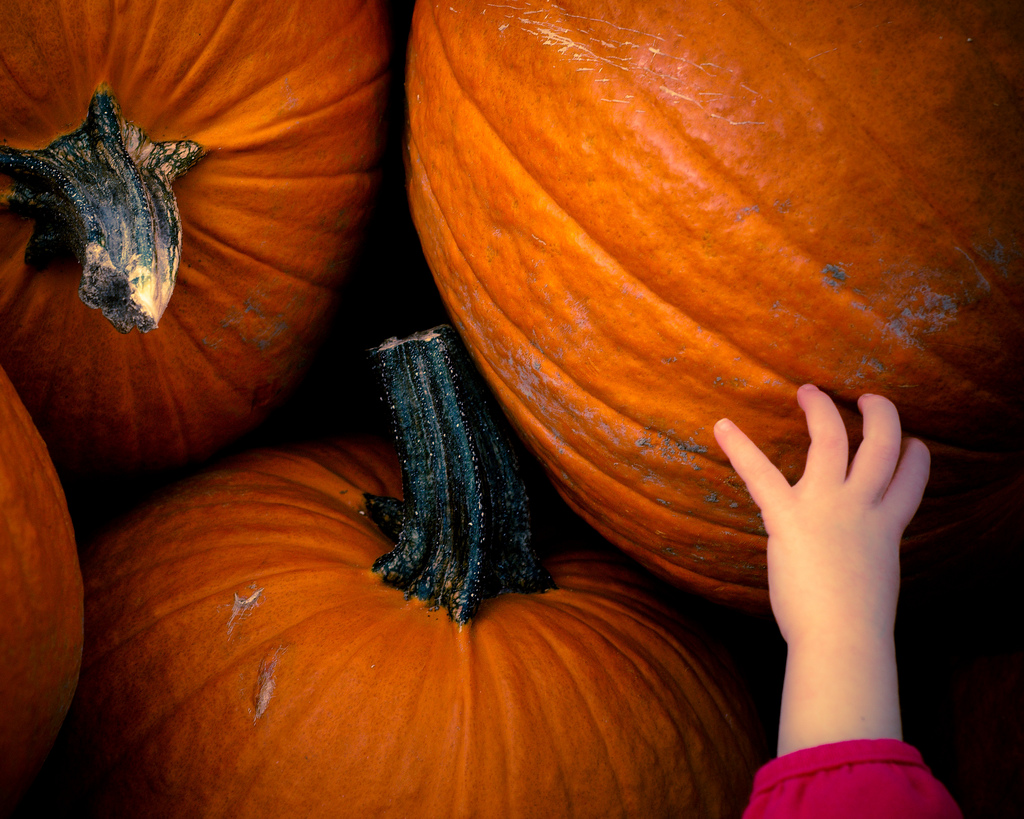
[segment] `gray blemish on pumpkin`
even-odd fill
[[[847,275],[842,265],[832,264],[827,264],[822,270],[823,278],[821,283],[837,291],[847,280]]]
[[[244,310],[233,307],[220,322],[220,328],[235,332],[239,340],[244,343],[253,345],[262,352],[268,349],[276,339],[289,331],[289,326],[283,313],[269,319],[254,302],[248,301],[244,305]],[[259,321],[254,323],[257,328],[255,332],[243,332],[245,314],[254,315]]]
[[[744,220],[749,215],[755,213],[759,213],[759,205],[753,205],[741,209],[736,213],[735,221],[739,222]]]
[[[886,371],[884,364],[877,359],[866,356],[863,356],[859,362],[857,368],[853,374],[843,382],[848,386],[852,386],[869,375],[865,370],[865,368],[873,372],[870,374],[880,374]]]
[[[1008,249],[999,239],[993,239],[989,244],[975,244],[971,249],[989,264],[995,267],[1004,279],[1009,277],[1011,263],[1020,259],[1022,254],[1016,240],[1012,240],[1012,247]]]
[[[241,620],[251,615],[255,609],[261,602],[264,588],[257,588],[255,583],[249,587],[252,592],[244,598],[235,591],[231,614],[228,621],[227,630],[228,637],[232,634],[237,623]]]
[[[285,650],[283,646],[279,646],[272,652],[260,660],[253,697],[254,715],[253,725],[264,715],[275,692],[277,683],[275,673],[281,656]]]
[[[699,454],[703,454],[707,452],[707,447],[703,445],[696,443],[691,435],[690,440],[684,441],[675,440],[675,444],[681,449],[689,453]]]
[[[902,303],[906,305],[884,328],[906,346],[920,347],[919,335],[937,332],[947,326],[955,320],[958,310],[957,300],[951,296],[934,292],[926,285],[922,284],[908,292]]]

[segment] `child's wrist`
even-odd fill
[[[838,636],[817,635],[812,639],[792,642],[788,650],[779,739],[779,754],[807,747],[854,739],[902,738],[894,639],[890,636],[846,633]]]

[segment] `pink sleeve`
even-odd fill
[[[922,819],[962,819],[962,813],[945,787],[933,776],[915,747],[894,739],[854,740],[804,749],[774,759],[757,771],[751,800],[744,814],[744,819],[796,819],[800,817],[828,817],[832,819],[861,819],[868,816],[880,819],[915,817]]]

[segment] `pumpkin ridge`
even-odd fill
[[[194,74],[211,73],[216,73],[216,66],[220,61],[221,57],[215,53],[220,50],[222,39],[229,39],[233,36],[231,30],[226,34],[221,33],[227,24],[233,9],[236,15],[243,13],[239,4],[229,2],[223,14],[212,15],[216,21],[204,44],[189,65],[180,82],[175,85],[175,92],[182,95],[192,83],[202,85],[204,81],[201,76],[193,80]],[[227,112],[220,111],[214,116],[218,119]],[[211,59],[207,55],[212,51],[216,55]],[[170,101],[172,105],[176,102],[176,98],[172,96]]]
[[[655,678],[671,679],[678,684],[679,680],[666,672],[664,664],[657,661],[654,652],[644,649],[635,639],[635,634],[628,634],[616,625],[604,630],[596,629],[593,620],[595,612],[615,611],[619,616],[625,615],[627,622],[640,627],[644,632],[671,647],[672,652],[680,656],[687,656],[678,639],[649,623],[642,623],[628,607],[619,609],[604,606],[601,599],[575,603],[571,601],[543,601],[548,606],[559,606],[561,613],[569,620],[578,624],[579,628],[594,635],[644,681],[645,687],[653,690],[662,688],[651,683]],[[554,620],[541,622],[538,616],[533,625],[535,632],[541,635],[553,654],[564,667],[559,648],[570,643],[566,636],[574,636],[573,631]],[[607,746],[607,739],[600,727],[591,699],[583,689],[581,677],[566,667],[566,675],[572,682],[582,700],[586,701],[592,724]],[[659,695],[655,700],[663,713],[671,712],[664,698]],[[626,793],[620,780],[615,778],[620,795]],[[683,697],[692,711],[694,710],[685,691]],[[587,594],[570,588],[570,594]],[[615,755],[608,753],[608,759],[616,759]]]
[[[214,485],[219,492],[233,494],[229,500],[222,499],[205,503],[192,492],[169,494],[158,492],[150,496],[151,500],[160,502],[177,514],[186,509],[207,510],[215,508],[224,510],[224,516],[237,511],[236,507],[245,510],[256,509],[261,516],[272,518],[278,510],[291,510],[302,513],[305,519],[329,521],[334,524],[348,527],[361,518],[347,507],[343,513],[332,503],[330,512],[315,509],[316,501],[307,494],[305,504],[301,505],[294,499],[273,501],[253,498],[233,492],[232,486]],[[156,531],[173,530],[176,526],[172,516],[164,516],[149,523]],[[341,563],[338,552],[329,547],[323,547],[313,551],[306,547],[304,553],[319,556],[329,556],[332,562]],[[144,565],[144,571],[154,571],[162,565],[181,560],[184,553],[180,552],[175,556],[162,558],[161,562]],[[217,552],[213,547],[196,548],[187,553],[188,557],[197,558]],[[214,529],[223,529],[245,539],[245,535],[233,522],[220,524]],[[119,578],[116,565],[106,567],[104,578]],[[257,485],[261,492],[267,489],[280,490],[281,483]],[[134,515],[130,512],[121,520],[133,526]],[[381,539],[379,548],[386,549],[386,542]],[[89,564],[89,558],[85,555],[85,562]]]
[[[587,238],[618,271],[641,287],[652,296],[690,321],[710,331],[721,344],[728,344],[759,369],[786,381],[795,386],[807,379],[794,378],[790,375],[771,369],[763,358],[753,352],[754,347],[741,347],[734,344],[735,335],[726,333],[713,321],[707,321],[712,315],[698,317],[687,314],[669,299],[658,292],[652,283],[641,278],[621,262],[555,195],[551,188],[543,184],[536,171],[525,163],[524,156],[512,150],[478,102],[467,93],[463,84],[458,80],[452,63],[446,59],[445,68],[460,90],[462,99],[469,104],[487,126],[505,152],[507,159],[515,163],[524,173],[526,178],[536,186],[537,190],[574,225],[580,228]],[[461,257],[469,270],[473,272],[474,281],[480,292],[491,293],[486,277],[477,276],[468,256],[459,246],[458,239],[448,225],[447,235],[452,245],[459,248]],[[733,176],[718,172],[715,176],[715,185],[728,185],[737,190],[741,189]],[[525,337],[525,331],[518,327],[498,301],[491,295],[490,302],[507,318],[509,326],[514,326]],[[422,168],[422,174],[431,193],[436,188],[431,182],[428,166],[420,159],[419,164]],[[600,400],[597,394],[581,386],[581,391]],[[701,155],[710,163],[710,149],[705,149]],[[773,220],[773,226],[777,233],[781,231],[778,223],[782,220]],[[436,211],[446,221],[444,208],[438,207]],[[447,56],[446,42],[440,38],[442,48]],[[713,317],[721,321],[722,317],[717,314]],[[630,419],[643,427],[636,419]],[[692,147],[693,140],[687,140]],[[767,212],[773,209],[763,208]],[[438,201],[435,194],[433,200]],[[746,197],[752,201],[754,197]]]
[[[645,559],[655,564],[654,573],[665,579],[672,580],[674,574],[683,574],[697,587],[710,585],[725,587],[737,592],[749,591],[749,580],[744,579],[745,570],[751,567],[750,557],[729,557],[734,550],[743,549],[743,555],[755,548],[758,560],[756,565],[763,571],[765,567],[764,536],[739,529],[733,530],[745,540],[756,538],[757,546],[745,546],[741,543],[733,544],[728,555],[720,547],[714,563],[704,563],[688,550],[679,549],[674,541],[666,541],[660,545],[651,545],[646,548],[637,546],[629,530],[604,514],[605,510],[602,505],[584,504],[585,496],[572,496],[559,492],[573,510],[588,522],[600,521],[605,537],[635,559]],[[673,514],[637,491],[630,485],[621,483],[580,455],[577,462],[585,469],[615,484],[617,490],[625,489],[647,501],[645,512],[650,517],[664,516],[667,522],[673,521]],[[767,605],[767,582],[755,589],[763,598],[763,603]],[[725,528],[718,520],[708,522],[717,527]],[[699,534],[692,538],[700,545],[703,538]],[[540,432],[548,433],[547,429],[539,425]]]
[[[554,658],[565,677],[572,676],[550,638],[549,631],[551,623],[534,612],[526,622],[529,626],[531,656],[536,657],[538,646],[545,651],[548,659]],[[523,704],[507,694],[514,681],[496,673],[491,675],[495,682],[492,688],[500,705],[505,707],[502,725],[515,725],[519,710]],[[521,659],[522,645],[514,637],[506,640],[492,640],[487,642],[491,649],[490,656],[486,656],[483,665],[490,670],[507,663],[506,656],[515,655]],[[556,757],[559,782],[559,798],[566,802],[566,816],[575,815],[572,789],[568,784],[571,780],[564,770],[562,760],[571,759],[570,755],[559,753]],[[550,608],[551,602],[542,595],[536,597],[537,602],[542,602],[545,608]],[[504,635],[509,632],[503,624],[490,625]],[[546,711],[547,703],[535,703],[542,713]],[[534,663],[522,665],[526,669],[538,666]],[[589,697],[586,704],[587,712],[591,711]],[[511,784],[513,771],[505,781]],[[591,713],[591,725],[596,724]],[[557,741],[557,736],[552,736],[551,741]],[[621,791],[617,779],[616,788]],[[498,650],[499,645],[504,651]]]
[[[989,287],[999,287],[1004,300],[1020,313],[1020,305],[1014,304],[1008,282],[996,272],[993,264],[977,249],[962,222],[927,194],[929,186],[908,163],[899,161],[899,151],[892,142],[884,137],[884,132],[871,127],[872,119],[857,108],[853,102],[841,93],[822,94],[831,105],[844,111],[846,123],[857,128],[885,158],[888,166],[896,171],[904,184],[899,186],[902,192],[909,186],[917,199],[935,216],[935,220],[952,239],[952,247],[969,260],[980,278],[984,278]],[[1018,109],[1018,119],[1024,120],[1024,97],[1013,92],[1013,84],[986,50],[986,58],[992,75],[1000,77],[1007,87],[1007,96],[1016,101]],[[944,20],[950,23],[965,40],[972,41],[966,30],[951,8],[944,6],[934,12],[942,14]],[[839,79],[831,81],[821,72],[810,66],[810,70],[820,86],[828,91],[833,91]],[[744,0],[731,0],[733,6],[747,10],[752,19],[762,20]],[[782,46],[784,42],[762,21],[762,29],[765,36]],[[811,60],[797,60],[794,65],[808,67]],[[986,269],[988,275],[982,276],[981,267]],[[793,51],[784,47],[783,51]]]
[[[480,104],[473,98],[466,94],[464,84],[459,82],[453,65],[451,60],[447,58],[449,54],[445,40],[439,34],[439,28],[435,17],[431,16],[431,20],[433,23],[433,30],[440,44],[441,49],[445,55],[445,60],[438,60],[437,63],[444,63],[443,67],[446,75],[451,76],[456,83],[461,92],[459,99],[463,100],[470,104],[480,115],[487,124],[490,129],[495,132],[495,136],[515,160],[522,165],[522,159],[516,154],[511,152],[508,146],[500,136],[500,132],[496,131],[493,123],[483,111]],[[529,166],[523,165],[524,170],[527,170],[531,182],[536,182],[542,191],[546,193],[552,202],[558,203],[557,199],[551,196],[551,192],[537,181],[535,173],[535,169],[530,170]],[[809,248],[813,249],[816,243],[812,242],[810,236],[803,236],[802,241],[795,244],[790,240],[788,244],[797,249]],[[709,322],[704,319],[710,318],[710,316],[701,316],[699,323],[703,326],[708,326],[720,329],[721,320],[717,322],[713,320]],[[956,232],[952,231],[952,227],[948,219],[940,219],[938,223],[944,231],[950,231],[953,237],[957,236]],[[929,348],[928,352],[934,361],[940,361],[946,364],[946,359],[938,356],[936,350]],[[790,380],[797,381],[815,380],[817,374],[805,373],[803,378],[795,379],[789,376]],[[877,316],[880,328],[888,328],[889,325],[882,316]],[[967,362],[964,362],[961,372],[972,372],[972,369]],[[935,206],[930,206],[930,210],[934,213],[941,216],[943,212]],[[777,233],[779,220],[773,220],[773,228]],[[818,259],[823,255],[819,252],[809,254]],[[735,186],[734,179],[725,179],[726,183]],[[823,83],[819,82],[819,85],[823,88],[828,87]],[[596,244],[600,244],[592,235],[591,238]],[[736,337],[736,334],[728,334],[732,337]],[[762,208],[763,211],[771,210]],[[888,333],[888,329],[882,331]],[[758,25],[763,25],[760,21]],[[880,329],[876,328],[876,333]],[[853,117],[852,112],[849,116]],[[750,356],[752,359],[756,356]],[[748,350],[752,348],[745,348]],[[922,202],[926,201],[921,199]],[[977,261],[972,259],[973,262]]]
[[[971,246],[970,241],[955,219],[925,194],[928,187],[910,167],[907,163],[898,161],[898,155],[890,141],[884,139],[882,131],[870,127],[870,120],[855,108],[848,98],[841,93],[836,93],[836,83],[828,79],[823,72],[815,69],[812,59],[804,59],[791,48],[787,47],[780,34],[776,34],[750,4],[744,0],[729,0],[731,6],[758,23],[762,35],[778,45],[780,53],[792,56],[792,68],[807,70],[815,79],[816,84],[826,93],[816,94],[817,98],[827,99],[834,109],[841,109],[845,115],[840,121],[854,127],[870,141],[886,159],[887,164],[898,171],[902,180],[911,186],[917,199],[936,215],[937,219],[956,240],[957,244]],[[958,28],[964,39],[969,39],[960,22],[945,8],[934,10]],[[1004,76],[997,69],[990,59],[994,74]]]
[[[494,692],[498,707],[502,709],[502,718],[494,720],[497,743],[500,747],[513,748],[515,740],[511,726],[515,725],[514,718],[515,714],[510,698],[504,695],[506,687],[503,675],[499,673],[494,655],[502,653],[496,647],[515,644],[507,637],[509,631],[498,618],[493,618],[491,628],[500,634],[496,641],[481,641],[481,647],[474,646],[480,659],[479,664],[489,679],[488,689]],[[505,786],[501,804],[507,805],[510,816],[520,815],[520,808],[511,800],[514,792],[508,785],[522,775],[515,763],[519,762],[519,757],[515,755],[505,755],[500,758],[504,774],[501,780]],[[536,599],[543,599],[542,595]]]
[[[449,226],[443,209],[438,206],[437,210],[451,245],[459,249],[460,256],[468,269],[474,273],[474,283],[478,292],[488,294],[490,305],[501,314],[509,328],[513,328],[525,342],[519,345],[524,349],[528,349],[530,343],[524,329],[515,321],[498,300],[493,297],[486,277],[477,277],[467,254],[460,249],[458,240]],[[639,419],[629,416],[620,409],[608,403],[592,388],[580,384],[578,380],[572,377],[553,359],[549,358],[548,363],[556,367],[565,383],[573,385],[577,391],[612,411],[636,427],[638,437],[642,437],[645,426]],[[491,375],[491,382],[500,381],[517,399],[525,411],[537,418],[535,405],[525,401],[519,401],[515,382],[510,381],[505,375],[503,369],[495,367],[488,361],[485,366]],[[660,302],[688,320],[695,321],[691,317],[684,313],[669,301],[650,289],[646,283],[638,279],[615,258],[602,249],[604,254],[624,275],[634,280]],[[733,349],[754,362],[757,368],[764,372],[769,372],[781,379],[786,380],[795,387],[798,382],[772,370],[745,349],[734,346],[730,340],[722,338],[720,334],[712,330],[720,344],[730,344]],[[433,195],[429,175],[425,170],[424,177],[427,183],[427,189]],[[724,464],[724,459],[709,458],[716,463]],[[600,244],[594,240],[594,246],[600,248]],[[605,472],[611,477],[618,481],[617,477]],[[691,453],[695,455],[702,455],[705,453]],[[477,351],[477,355],[482,357],[482,353]],[[561,442],[565,444],[564,439],[558,438]],[[512,154],[512,160],[518,159]]]
[[[236,116],[236,110],[244,107],[256,97],[274,87],[283,77],[315,61],[316,54],[336,48],[334,38],[321,40],[316,50],[305,52],[293,63],[267,75],[266,81],[246,87],[244,94],[224,98],[223,103],[227,106],[210,112],[207,116],[207,120],[218,121]],[[171,106],[180,105],[179,98],[188,98],[193,91],[189,84],[201,86],[210,81],[208,76],[204,78],[203,73],[215,76],[222,69],[218,62],[222,57],[217,55],[212,65],[204,66],[201,59],[194,59],[187,72],[175,85],[175,96],[170,99]],[[380,60],[371,78],[344,89],[335,97],[326,101],[329,106],[350,98],[354,90],[362,91],[390,73],[391,68],[388,60]],[[349,23],[365,10],[373,11],[372,5],[364,0],[350,18],[344,22],[332,20],[336,37],[344,37]],[[221,49],[222,43],[211,37],[202,51],[212,50],[215,54]],[[201,137],[206,127],[198,124],[193,134],[196,139]],[[217,30],[224,26],[228,15],[218,15]],[[221,148],[215,141],[210,141],[210,148]],[[231,2],[228,8],[237,8],[238,4]],[[234,35],[230,32],[223,37],[229,38]]]
[[[217,369],[214,357],[216,353],[216,347],[199,338],[194,331],[198,328],[186,323],[175,311],[168,316],[168,325],[177,327],[180,331],[182,337],[188,340],[192,348],[204,362],[211,373]],[[249,391],[244,378],[237,373],[229,370],[221,375],[221,380],[229,384],[233,393],[241,399]],[[189,269],[187,278],[193,278],[196,274],[195,269]],[[205,274],[199,273],[205,278],[209,279]]]
[[[116,645],[103,651],[86,651],[83,655],[83,670],[110,659],[119,651],[147,638],[154,625],[164,619],[191,610],[201,610],[215,603],[217,608],[227,609],[229,596],[246,583],[260,585],[266,581],[296,576],[324,575],[328,577],[351,573],[366,574],[368,569],[352,561],[324,560],[321,554],[304,550],[304,554],[313,554],[308,563],[285,569],[274,567],[261,573],[253,572],[246,573],[243,580],[211,589],[201,597],[189,597],[179,605],[153,612],[149,621],[119,634]],[[372,583],[343,599],[323,601],[321,608],[306,613],[301,619],[292,621],[280,631],[269,636],[260,646],[275,642],[288,630],[300,627],[315,617],[342,609],[353,601],[377,598],[376,588]],[[119,578],[116,583],[99,590],[108,595],[110,590],[128,584],[141,575],[156,574],[161,566],[157,565],[129,577]],[[241,544],[208,551],[221,553],[230,549],[242,549]],[[169,558],[162,563],[172,565],[181,561],[176,558]],[[267,588],[263,584],[261,592]],[[233,656],[232,663],[238,658]]]
[[[548,648],[565,670],[565,675],[578,698],[584,704],[584,714],[588,717],[592,732],[597,735],[604,750],[604,755],[609,761],[609,768],[619,804],[625,807],[627,803],[626,795],[627,790],[617,763],[619,755],[612,753],[612,747],[598,717],[593,699],[595,695],[592,688],[588,690],[578,674],[573,673],[569,665],[563,659],[558,647],[567,644],[564,635],[570,633],[568,628],[553,620],[543,624],[543,629],[533,628],[541,635]],[[622,654],[620,646],[610,638],[608,633],[601,632],[576,610],[562,609],[568,616],[586,631],[597,636],[603,645],[613,647],[618,654]],[[622,655],[628,666],[636,670],[646,685],[647,677],[642,673],[631,652],[629,655]],[[655,700],[663,713],[668,711],[659,695]],[[616,637],[621,636],[616,627],[610,627],[607,632],[614,632]],[[555,635],[559,636],[558,644],[552,639]]]
[[[490,374],[491,378],[502,384],[508,391],[503,393],[503,399],[519,406],[521,410],[520,415],[532,417],[536,423],[536,428],[547,433],[555,448],[565,455],[573,453],[581,463],[592,466],[608,479],[614,482],[624,489],[649,503],[653,509],[659,509],[658,498],[652,493],[641,491],[641,487],[627,481],[610,471],[599,467],[583,454],[571,443],[562,436],[551,433],[538,414],[536,404],[521,399],[514,386],[505,379],[501,371],[496,369],[484,358],[481,363],[481,368]],[[642,434],[644,427],[637,421],[601,401],[599,397],[579,386],[566,374],[564,380],[568,384],[574,384],[580,392],[598,402],[636,427],[637,435]],[[695,459],[699,458],[724,469],[728,468],[724,458],[717,458],[707,453],[696,452],[691,454]],[[690,517],[717,523],[717,517],[708,513],[707,518],[698,511],[690,511]],[[552,365],[557,368],[556,362],[548,361]],[[509,326],[517,326],[509,320]]]
[[[559,647],[571,644],[579,628],[597,636],[624,665],[633,670],[643,682],[643,687],[659,694],[655,700],[660,714],[673,713],[665,686],[654,683],[667,679],[673,682],[674,701],[685,703],[689,727],[699,726],[701,737],[714,737],[699,702],[691,697],[691,688],[699,696],[702,692],[684,682],[677,673],[673,676],[657,657],[666,650],[680,658],[690,679],[703,685],[711,678],[708,667],[692,650],[692,645],[678,635],[655,627],[665,616],[664,610],[653,613],[646,623],[629,604],[628,599],[623,602],[606,600],[603,591],[594,593],[565,581],[556,570],[554,574],[566,591],[562,594],[538,598],[539,607],[526,622],[532,633],[542,639],[545,647],[564,670],[566,677],[577,691],[579,699],[585,701],[594,731],[604,742],[622,808],[629,809],[628,788],[623,785],[615,761],[619,757],[612,752],[593,706],[593,697],[581,688],[582,677],[562,661]],[[604,611],[616,613],[606,621],[617,624],[622,617],[631,627],[636,626],[662,647],[660,651],[646,649],[650,644],[635,640],[637,634],[613,625],[603,631],[595,628],[594,619],[604,620]],[[690,767],[708,768],[707,744],[702,743],[696,756],[690,754],[690,747],[678,722],[672,727]],[[559,619],[542,616],[543,608],[557,608],[566,621],[578,624],[573,629]],[[686,629],[686,636],[706,649],[707,643],[701,630]],[[720,768],[728,768],[725,749],[715,747],[715,760]],[[727,713],[718,697],[703,700],[713,703],[719,714]]]
[[[218,10],[224,13],[212,13],[208,16],[216,21],[198,52],[192,58],[186,70],[174,85],[173,93],[168,99],[169,107],[177,107],[183,97],[187,99],[194,91],[194,86],[203,86],[214,76],[222,70],[219,64],[222,57],[218,52],[224,48],[225,41],[229,42],[240,36],[236,26],[241,26],[244,32],[248,27],[248,23],[236,21],[245,13],[244,5],[230,0]],[[210,119],[220,119],[230,116],[233,107],[268,89],[279,80],[279,75],[269,76],[267,81],[260,85],[247,87],[245,97],[223,97],[221,101],[231,106],[210,112]],[[111,46],[108,53],[115,54],[121,49],[117,44],[121,34],[116,23],[120,21],[118,15],[112,12],[107,29],[110,33]],[[135,85],[147,83],[148,77],[137,77],[134,72],[123,78],[124,89],[133,96],[139,92]],[[145,40],[137,52],[143,55],[147,53]],[[151,18],[147,18],[147,23],[156,23]],[[295,69],[293,65],[282,70]],[[213,52],[212,59],[205,56]]]
[[[337,99],[319,104],[312,110],[282,116],[239,135],[239,141],[228,144],[222,140],[215,148],[220,153],[232,152],[243,153],[258,146],[266,146],[287,136],[297,126],[323,119],[330,119],[335,109],[349,105],[363,96],[372,97],[380,94],[380,85],[386,85],[389,79],[388,68],[385,64],[379,72]],[[362,157],[363,162],[359,167],[322,174],[326,178],[336,178],[348,175],[379,173],[379,163],[370,151]],[[309,174],[299,177],[291,172],[281,176],[288,179],[305,178],[319,178],[320,174]],[[275,178],[261,173],[259,179]]]
[[[649,513],[659,511],[664,512],[656,497],[643,491],[632,482],[628,482],[607,470],[598,468],[584,455],[575,447],[560,437],[552,436],[548,439],[555,443],[555,448],[564,456],[571,460],[575,459],[579,464],[586,466],[593,466],[595,471],[609,481],[615,483],[617,487],[643,500],[650,508]],[[547,429],[533,411],[533,407],[520,400],[513,392],[505,399],[521,407],[522,415],[529,415],[535,419],[537,429],[547,432]],[[698,514],[691,511],[690,516],[695,518],[704,519]]]
[[[245,667],[255,667],[269,653],[267,649],[276,645],[278,649],[283,648],[277,640],[269,639],[250,647],[243,653],[232,656],[223,669],[214,671],[197,686],[182,693],[181,698],[169,701],[164,698],[164,712],[150,722],[146,729],[132,739],[119,746],[118,753],[109,758],[104,768],[91,770],[90,784],[85,796],[102,790],[104,785],[114,776],[118,774],[126,759],[131,759],[139,748],[150,742],[153,736],[159,734],[170,721],[180,716],[180,712],[194,700],[198,694],[223,683],[225,679],[237,673],[238,665],[246,665],[242,661],[256,660]]]
[[[241,259],[252,259],[292,283],[306,286],[323,295],[333,295],[334,290],[328,285],[316,280],[312,276],[319,275],[321,271],[309,270],[310,278],[294,270],[282,267],[259,257],[255,250],[244,251],[219,236],[217,232],[203,225],[203,219],[193,214],[185,233],[188,238],[203,237],[213,247],[226,255]],[[189,266],[183,273],[185,277],[192,278],[198,273],[210,281],[214,278],[201,269]],[[222,283],[222,288],[233,285],[240,290],[248,286],[249,282],[237,279]],[[193,255],[199,249],[193,246]],[[235,301],[240,304],[245,298]]]
[[[692,713],[699,714],[700,709],[696,708],[678,678],[665,673],[664,664],[658,661],[653,651],[643,649],[648,644],[636,641],[636,631],[615,627],[598,632],[592,621],[596,613],[614,612],[616,619],[622,618],[631,626],[670,647],[673,653],[684,658],[687,671],[703,683],[707,681],[706,669],[694,667],[685,643],[679,636],[654,626],[655,621],[660,624],[666,617],[664,610],[651,611],[647,622],[627,600],[610,600],[601,595],[570,587],[570,592],[594,598],[578,602],[568,596],[542,601],[546,606],[557,606],[565,616],[579,623],[581,627],[595,634],[619,656],[623,657],[637,674],[652,690],[660,687],[648,683],[659,677],[673,679],[683,693]],[[706,642],[697,630],[688,630],[688,636],[702,644]],[[658,701],[666,713],[671,711],[659,697]],[[543,630],[549,634],[551,626],[545,622]]]
[[[337,511],[339,506],[345,510],[343,516],[346,521],[352,520],[351,505],[340,503],[335,495],[336,489],[320,487],[310,475],[314,473],[322,474],[328,483],[341,480],[350,487],[345,491],[362,493],[366,491],[365,485],[376,484],[377,494],[384,494],[388,489],[365,459],[360,460],[352,459],[346,460],[345,464],[349,471],[360,470],[359,478],[364,488],[359,488],[348,478],[315,459],[316,453],[307,452],[305,445],[299,444],[287,448],[273,449],[273,455],[276,472],[272,472],[255,464],[250,466],[248,460],[234,459],[222,465],[221,469],[243,470],[247,476],[266,476],[266,486],[275,487],[284,485],[295,487],[297,496],[319,497],[318,503]],[[284,470],[277,465],[285,463],[301,471],[301,474],[282,474]],[[256,452],[262,456],[271,457],[269,449],[261,449]],[[346,439],[350,446],[357,439]]]
[[[301,628],[316,617],[335,612],[343,612],[364,599],[379,599],[379,584],[370,578],[363,586],[348,590],[346,597],[322,601],[321,607],[303,610],[303,617],[289,621],[283,628],[277,629],[259,642],[246,647],[243,651],[225,658],[225,670],[214,671],[203,687],[215,684],[233,671],[247,659],[261,658],[267,654],[267,648],[274,645],[293,645],[286,638],[289,632]],[[131,632],[124,632],[118,637],[116,646],[99,654],[91,653],[87,650],[83,654],[83,670],[110,659],[118,652],[142,639],[149,637],[153,627],[170,616],[192,609],[201,610],[216,602],[225,600],[240,587],[236,582],[211,591],[200,598],[189,598],[181,606],[162,610],[148,623]],[[368,567],[338,562],[326,565],[319,560],[311,565],[273,571],[260,575],[250,573],[245,575],[245,582],[259,585],[268,579],[280,579],[291,575],[300,576],[323,575],[329,578],[334,575],[354,572],[365,575],[369,573]],[[358,653],[362,646],[380,639],[376,631],[385,620],[396,613],[398,609],[378,614],[376,627],[358,628],[359,640],[347,639],[343,644],[350,656]],[[192,699],[202,687],[183,692],[181,699],[167,706],[170,711],[176,711],[181,703]],[[162,716],[152,730],[157,730],[166,721]],[[129,584],[136,575],[119,582]],[[222,602],[216,607],[227,609],[228,605]],[[175,564],[176,558],[169,558],[166,562]],[[108,587],[103,589],[105,595],[111,591]],[[147,741],[144,735],[137,744]]]
[[[173,432],[176,445],[189,447],[195,443],[189,434],[187,421],[188,409],[184,404],[187,400],[186,396],[178,394],[169,386],[168,366],[154,348],[147,345],[142,345],[141,356],[145,363],[145,367],[158,375],[150,381],[154,389],[164,396],[164,405],[168,410],[162,426],[162,434],[169,435]]]
[[[905,184],[899,186],[903,191],[909,184],[917,199],[935,215],[937,221],[954,240],[954,247],[966,256],[976,267],[980,261],[969,256],[961,247],[974,249],[971,239],[959,220],[926,194],[930,186],[905,162],[899,162],[899,152],[890,140],[884,139],[884,131],[870,127],[872,120],[842,93],[836,93],[836,85],[841,83],[838,78],[831,81],[807,59],[793,59],[793,67],[809,70],[821,88],[828,92],[818,96],[828,100],[830,105],[845,112],[844,122],[848,125],[853,126],[870,141],[885,158],[889,167],[896,170]],[[778,44],[782,53],[798,55],[791,48],[787,48],[781,35],[774,33],[746,0],[730,0],[731,5],[759,23],[763,36]],[[1007,96],[1017,101],[1019,118],[1024,121],[1024,98],[1013,92],[1013,84],[990,55],[986,52],[990,73],[1003,79],[1008,89]],[[964,40],[971,41],[967,31],[946,3],[940,8],[931,7],[934,13],[939,14],[951,25]],[[994,279],[999,280],[999,276],[989,276],[989,284]]]

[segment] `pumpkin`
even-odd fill
[[[478,497],[454,489],[474,483],[459,442],[401,470],[394,450],[379,439],[363,437],[267,448],[233,456],[162,491],[105,530],[84,552],[87,638],[79,692],[37,792],[40,816],[58,800],[76,815],[252,815],[269,809],[280,816],[739,816],[764,753],[763,735],[750,698],[722,647],[662,597],[663,588],[618,551],[556,542],[544,564],[522,572],[542,581],[535,592],[492,590],[465,618],[441,596],[465,577],[440,571],[429,592],[393,583],[396,550],[415,563],[416,533],[433,500],[452,489],[450,510],[435,510],[460,533],[472,529],[462,517]],[[424,502],[405,522],[397,547],[371,519],[387,522],[405,484]],[[489,533],[475,544],[506,549],[516,567],[526,567],[533,547],[488,539],[505,528],[489,510],[472,518]],[[415,350],[397,381],[432,370],[448,388],[460,378]],[[471,408],[462,414],[413,413],[458,438],[478,413]],[[435,541],[445,568],[461,561],[453,552],[469,542],[460,536]],[[434,440],[430,423],[399,446],[402,453],[425,452],[414,440]],[[472,451],[483,454],[492,438],[478,435]],[[441,478],[460,470],[468,481]]]
[[[83,586],[73,528],[61,484],[42,440],[7,376],[0,368],[0,511],[0,598],[3,602],[0,623],[0,698],[4,715],[0,724],[0,817],[8,816],[43,764],[71,703],[79,672],[83,640]]]
[[[749,434],[792,481],[801,475],[808,439],[793,393],[802,382],[816,383],[838,402],[853,436],[860,434],[855,399],[864,392],[884,393],[899,406],[905,432],[925,439],[934,456],[930,492],[902,547],[907,593],[949,587],[967,566],[999,566],[998,544],[1019,542],[1024,436],[1024,20],[1015,4],[988,0],[931,3],[867,2],[839,11],[829,3],[627,2],[623,0],[515,0],[501,5],[463,0],[416,3],[408,50],[406,155],[409,204],[428,262],[453,323],[523,439],[573,508],[610,540],[675,584],[730,605],[767,612],[766,537],[756,507],[712,438],[714,421],[727,415]]]
[[[144,2],[111,6],[92,0],[3,1],[0,5],[0,189],[7,188],[0,205],[0,360],[32,414],[62,474],[81,476],[161,470],[201,461],[263,420],[297,385],[326,334],[367,227],[380,182],[391,46],[387,7],[383,0],[273,4],[257,2]]]

